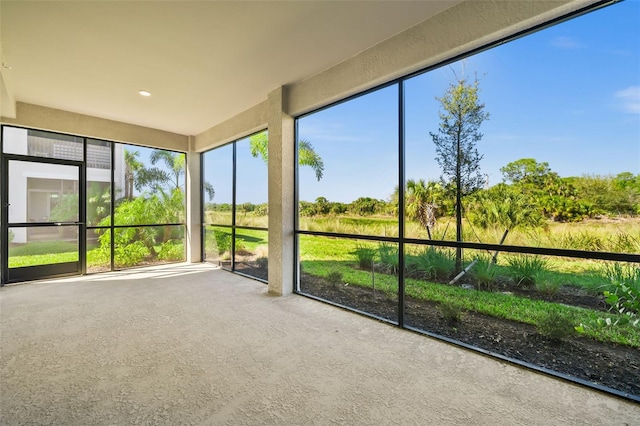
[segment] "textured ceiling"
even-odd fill
[[[0,2],[0,45],[5,66],[2,70],[3,116],[10,116],[12,100],[91,115],[189,135],[197,134],[265,100],[267,93],[280,86],[300,81],[327,69],[455,4],[459,0],[437,1],[207,1],[201,2],[179,1],[70,1],[4,1]],[[145,99],[138,94],[139,89],[149,90],[153,95]]]

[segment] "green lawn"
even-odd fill
[[[70,262],[79,261],[77,244],[63,241],[43,241],[41,242],[32,242],[20,245],[15,245],[9,249],[9,255],[8,262],[10,268]]]

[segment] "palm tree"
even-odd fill
[[[182,189],[181,177],[185,174],[186,158],[184,154],[161,150],[154,150],[150,157],[151,163],[154,165],[159,162],[164,163],[169,172],[157,169],[154,169],[151,175],[157,179],[157,183],[164,182],[170,182],[174,190],[175,189]],[[203,188],[210,201],[215,197],[215,191],[212,185],[208,182],[203,182]]]
[[[298,164],[301,166],[310,166],[314,171],[318,182],[323,177],[324,165],[322,158],[316,153],[311,143],[306,140],[300,140],[298,143]],[[259,155],[265,162],[268,162],[268,132],[262,132],[250,137],[250,150],[252,155],[257,158]]]
[[[438,194],[442,192],[441,186],[436,182],[431,181],[427,182],[423,179],[416,181],[409,179],[406,184],[406,213],[409,218],[416,220],[426,229],[430,240],[431,238],[431,229],[435,226],[437,209],[439,207],[436,202],[438,198]]]
[[[151,176],[159,183],[163,184],[168,183],[172,184],[172,189],[178,189],[182,188],[181,178],[185,172],[185,154],[181,153],[173,152],[162,150],[155,150],[151,153],[150,158],[151,164],[155,166],[159,162],[164,163],[167,171],[156,168],[148,169],[152,172]]]
[[[144,167],[143,163],[138,160],[139,155],[139,151],[130,151],[126,149],[124,150],[125,162],[125,193],[124,195],[125,199],[129,200],[133,199],[133,188],[139,189],[139,176]]]

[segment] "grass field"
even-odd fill
[[[549,222],[545,227],[510,230],[504,243],[510,245],[596,251],[603,251],[629,253],[640,253],[640,218],[619,218],[615,219],[587,220],[574,223]],[[394,237],[398,237],[398,219],[385,216],[364,217],[343,215],[337,216],[301,217],[299,221],[300,229],[309,231]],[[505,230],[501,228],[485,229],[474,227],[465,221],[463,225],[463,241],[493,244],[499,244]],[[432,231],[432,239],[455,241],[455,224],[453,218],[440,218]],[[265,216],[256,216],[248,213],[237,217],[237,225],[267,228],[269,219]],[[407,221],[405,225],[405,234],[406,238],[428,239],[428,233],[417,222]],[[206,212],[207,223],[224,224],[231,224],[231,212]]]

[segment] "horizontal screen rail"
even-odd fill
[[[299,230],[295,233],[302,235],[320,236],[327,237],[398,243],[422,245],[438,247],[461,248],[484,250],[512,253],[544,255],[549,256],[578,258],[585,259],[603,260],[640,263],[640,254],[590,251],[582,250],[535,247],[504,245],[485,243],[462,242],[438,240],[426,240],[395,237],[382,237],[367,235],[362,235],[320,232]]]

